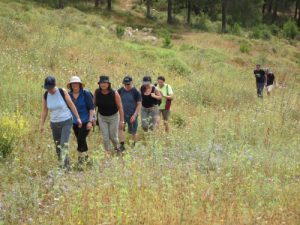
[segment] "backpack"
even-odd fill
[[[70,109],[70,108],[65,98],[64,90],[62,88],[58,88],[58,89],[60,93],[68,108]],[[47,102],[48,91],[45,91],[44,96],[45,101]]]

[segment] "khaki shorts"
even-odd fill
[[[168,121],[170,116],[170,110],[162,109],[160,109],[160,114],[161,114],[164,121]]]

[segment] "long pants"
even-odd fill
[[[141,125],[143,130],[146,131],[150,130],[154,130],[158,122],[159,118],[159,109],[157,105],[150,108],[148,108],[142,107],[141,112]]]
[[[60,167],[63,168],[68,168],[69,166],[69,155],[68,144],[71,130],[73,123],[72,118],[71,118],[67,120],[62,122],[57,122],[55,123],[51,122],[50,126],[51,124],[52,133],[56,148],[56,151]]]
[[[258,97],[263,98],[264,83],[256,83],[257,89],[257,95]]]
[[[114,147],[114,149],[118,149],[119,145],[118,131],[119,127],[120,118],[119,113],[117,113],[111,116],[101,116],[103,115],[99,114],[99,124],[101,132],[103,137],[104,147],[106,151],[107,151],[111,150],[111,146],[110,141],[113,143]]]
[[[88,123],[83,123],[81,128],[77,127],[79,126],[75,124],[73,124],[73,130],[77,140],[77,150],[80,152],[87,152],[88,150],[87,142],[86,139],[90,131],[89,129],[88,131],[86,127]]]

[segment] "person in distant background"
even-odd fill
[[[259,98],[263,98],[263,91],[265,84],[266,79],[265,75],[265,71],[263,70],[259,64],[257,64],[256,66],[256,70],[255,68],[254,73],[256,80],[257,95]]]
[[[81,128],[82,124],[80,117],[77,110],[70,97],[66,90],[56,87],[56,81],[54,77],[48,76],[45,80],[44,84],[44,88],[47,90],[42,98],[43,110],[41,115],[40,130],[42,134],[44,131],[44,124],[48,114],[49,109],[51,113],[50,116],[50,123],[55,144],[60,167],[65,169],[69,169],[69,155],[68,144],[71,130],[73,122],[71,111],[73,113],[78,127]]]
[[[269,69],[267,69],[266,72],[266,83],[267,95],[270,96],[271,92],[273,89],[275,84],[276,84],[275,80],[275,76],[271,70]]]

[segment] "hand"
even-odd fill
[[[44,125],[41,125],[40,128],[40,133],[43,134],[45,132]]]
[[[120,121],[119,129],[122,130],[124,130],[124,125],[125,127],[124,121]]]
[[[82,122],[80,118],[77,119],[78,127],[81,128],[82,126]]]
[[[156,97],[155,93],[151,93],[151,97],[155,98]]]
[[[134,114],[130,119],[130,123],[134,123],[136,119],[136,116]]]
[[[92,122],[88,122],[86,126],[87,131],[88,130],[91,130],[93,126],[93,123]]]

